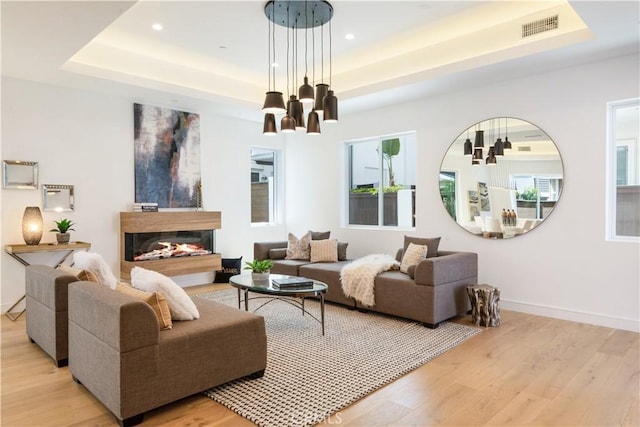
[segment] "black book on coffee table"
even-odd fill
[[[313,281],[306,278],[294,277],[286,278],[273,279],[272,282],[273,286],[280,289],[309,289],[313,288]]]

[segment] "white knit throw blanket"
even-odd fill
[[[398,268],[399,264],[392,256],[384,254],[372,254],[355,260],[342,268],[341,273],[341,281],[343,292],[347,297],[352,297],[358,302],[366,306],[370,307],[375,305],[374,284],[375,277],[380,273],[389,270]]]

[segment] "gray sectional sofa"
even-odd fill
[[[427,257],[414,268],[409,269],[409,275],[398,271],[388,271],[378,274],[374,283],[374,289],[376,304],[372,307],[359,307],[357,302],[343,293],[340,279],[341,269],[351,261],[347,259],[332,263],[312,263],[308,261],[284,259],[283,253],[286,252],[287,241],[267,242],[254,242],[254,259],[271,259],[274,263],[271,273],[299,276],[322,281],[328,285],[326,300],[347,306],[368,310],[418,321],[431,328],[436,328],[440,322],[467,312],[470,308],[466,290],[467,285],[478,284],[478,257],[476,253],[438,250],[439,239],[424,239],[405,236],[404,247],[396,251],[396,260],[400,261],[409,243],[428,244],[429,250]]]

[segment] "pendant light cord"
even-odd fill
[[[329,85],[333,90],[332,85],[332,29],[331,20],[329,20]]]

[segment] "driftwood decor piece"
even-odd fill
[[[499,305],[500,295],[500,289],[485,284],[483,285],[473,285],[467,287],[467,291],[470,301],[472,309],[472,322],[474,325],[495,327],[500,325],[500,309]]]

